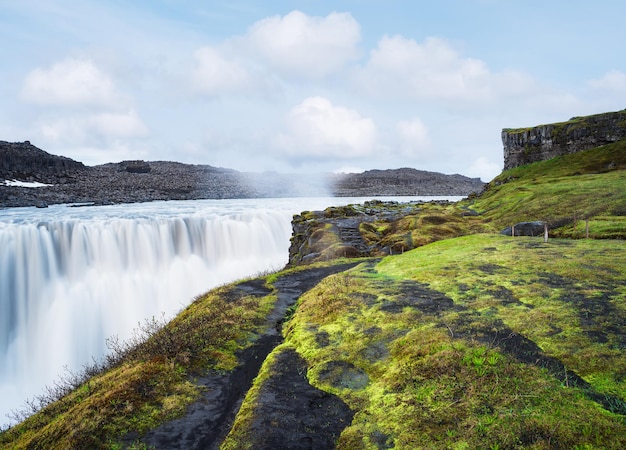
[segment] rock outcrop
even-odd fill
[[[509,236],[531,236],[531,237],[543,235],[544,231],[545,223],[541,221],[535,221],[531,222],[520,222],[514,225],[515,226],[508,227],[501,231],[501,234]]]
[[[343,257],[349,258],[360,257],[377,257],[404,252],[430,241],[423,226],[427,222],[450,226],[451,222],[461,221],[463,217],[457,217],[455,212],[442,213],[452,204],[447,201],[417,202],[403,203],[373,200],[360,205],[355,204],[338,207],[330,207],[322,211],[305,211],[293,217],[291,244],[289,250],[289,265],[294,266]],[[412,231],[422,227],[423,241],[412,239]],[[463,234],[462,227],[455,223],[451,229],[454,233]],[[428,213],[422,214],[426,209]]]
[[[74,176],[78,171],[86,170],[86,167],[81,163],[65,157],[52,155],[34,146],[28,141],[17,143],[12,143],[0,141],[0,180],[17,180],[30,182],[37,181],[43,183],[63,183]]]
[[[575,117],[566,122],[543,125],[529,128],[507,129],[502,129],[502,140],[504,147],[504,170],[535,162],[547,160],[559,156],[574,153],[618,141],[626,138],[626,110],[613,112],[581,117]]]

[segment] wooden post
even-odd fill
[[[512,237],[515,237],[515,225],[512,225],[511,229],[512,235]]]
[[[548,241],[548,226],[547,222],[544,222],[544,242],[547,243]]]

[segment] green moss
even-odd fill
[[[604,113],[586,116],[580,116],[574,117],[567,121],[559,122],[555,123],[538,125],[533,127],[515,128],[504,128],[503,131],[509,134],[520,134],[531,131],[535,128],[538,128],[548,126],[552,127],[553,131],[553,136],[557,136],[562,134],[565,132],[570,132],[576,129],[591,126],[599,120],[601,120],[609,115],[616,114],[624,117],[625,119],[617,122],[618,126],[625,126],[622,124],[626,122],[626,111],[619,111],[615,113]]]
[[[602,408],[590,396],[589,391],[624,399],[626,359],[616,346],[622,337],[619,324],[626,318],[623,302],[626,278],[624,246],[615,242],[565,241],[543,244],[531,239],[515,239],[489,235],[477,235],[438,242],[382,261],[373,272],[368,264],[329,278],[302,297],[297,310],[286,329],[287,342],[306,358],[310,368],[308,376],[313,385],[341,397],[356,413],[353,422],[340,437],[339,448],[488,448],[498,446],[514,448],[571,448],[578,446],[617,448],[626,444],[623,419]],[[522,336],[537,345],[540,356],[562,360],[567,370],[584,378],[592,388],[577,387],[568,379],[536,365],[525,363],[496,337],[503,333]],[[580,323],[589,300],[605,298],[611,306],[593,317],[606,336],[598,340],[591,333],[596,325]],[[327,367],[351,367],[349,372],[335,375]],[[585,268],[580,269],[580,260],[585,259]]]

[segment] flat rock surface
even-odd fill
[[[309,384],[306,377],[307,367],[306,362],[292,349],[284,349],[277,355],[272,368],[272,375],[261,387],[254,413],[255,419],[249,430],[252,447],[256,449],[285,449],[318,450],[335,448],[335,443],[344,428],[351,424],[353,413],[344,402],[337,397],[315,388]]]

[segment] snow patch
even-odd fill
[[[52,186],[51,184],[46,184],[38,182],[28,182],[16,180],[4,180],[0,182],[1,185],[22,187],[33,188]]]

